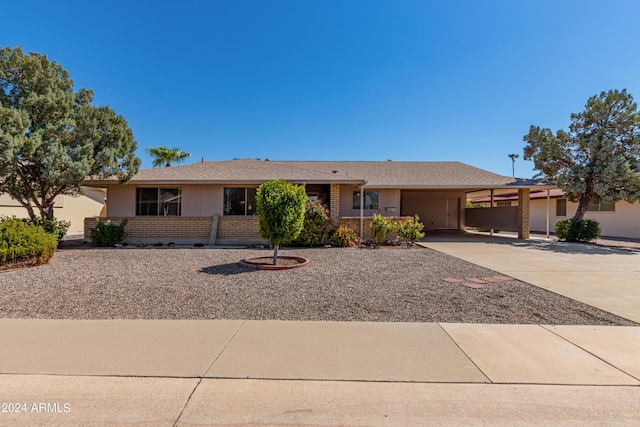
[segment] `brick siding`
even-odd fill
[[[518,239],[530,239],[530,189],[518,189],[518,209],[517,213],[518,225]]]
[[[134,243],[139,242],[197,242],[208,243],[210,236],[213,221],[213,217],[127,217],[128,222],[125,231],[125,241]],[[258,217],[220,217],[218,227],[216,239],[222,242],[235,239],[243,239],[255,240],[259,239],[258,232]],[[90,239],[90,230],[95,227],[97,219],[93,218],[85,218],[84,225],[84,239]],[[122,217],[110,217],[102,219],[118,224],[125,218]]]
[[[331,225],[338,227],[338,221],[340,210],[340,184],[330,184],[330,211]]]
[[[161,242],[165,243],[172,242],[209,243],[213,217],[129,217],[125,231],[125,241],[132,243],[152,243]],[[258,217],[220,217],[216,238],[216,242],[221,244],[234,243],[254,243],[264,242],[258,235],[259,226]],[[358,235],[360,234],[360,217],[342,217],[336,221],[338,225],[344,225],[355,230]],[[96,218],[85,218],[84,225],[84,238],[88,240],[90,236],[90,232],[96,225]],[[372,217],[364,217],[364,239],[371,239],[372,235],[370,227]],[[102,219],[118,225],[124,218],[122,217],[110,217]],[[393,238],[398,236],[394,230],[388,237]],[[393,218],[397,221],[406,220],[408,217]]]

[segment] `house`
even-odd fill
[[[296,184],[305,184],[309,198],[322,201],[329,209],[333,227],[343,224],[351,227],[367,239],[370,235],[369,222],[374,212],[386,216],[404,217],[418,214],[427,231],[438,229],[465,229],[465,210],[467,193],[486,189],[516,189],[524,201],[522,208],[513,213],[513,224],[519,224],[517,231],[522,238],[528,238],[528,205],[530,189],[540,187],[540,183],[520,180],[496,174],[458,162],[332,161],[275,161],[251,159],[236,159],[228,161],[205,161],[189,165],[141,170],[126,184],[121,184],[115,179],[85,181],[84,186],[106,188],[107,196],[106,219],[117,222],[127,217],[126,238],[128,242],[194,242],[228,244],[239,244],[264,242],[258,235],[258,220],[255,214],[255,193],[260,184],[268,180],[281,178]],[[86,239],[96,220],[88,217],[84,222]]]
[[[84,194],[79,196],[74,196],[60,195],[55,198],[54,209],[54,218],[70,222],[70,226],[67,231],[67,235],[80,234],[84,234],[84,222],[85,218],[102,216],[106,215],[105,206],[105,197],[106,193],[103,188],[85,188]],[[7,194],[0,194],[0,216],[4,216],[22,218],[28,218],[28,212],[19,202],[12,198]]]
[[[585,218],[593,219],[599,222],[602,236],[640,239],[640,202],[632,203],[624,201],[606,203],[592,203],[585,214]],[[531,231],[547,233],[547,217],[550,232],[555,231],[555,223],[563,219],[572,218],[577,210],[578,203],[568,201],[561,189],[553,188],[548,190],[532,191],[530,195],[530,227]],[[494,195],[494,207],[512,207],[518,205],[518,197],[516,193],[511,193]],[[487,207],[490,205],[490,196],[472,198],[470,201],[475,204],[480,204]]]

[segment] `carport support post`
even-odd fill
[[[340,201],[340,184],[330,184],[330,199],[329,203],[330,213],[330,217],[331,223],[333,227],[337,227],[339,223]]]
[[[530,189],[527,188],[523,189],[518,189],[518,205],[517,212],[518,234],[519,239],[530,239]]]
[[[490,208],[493,208],[494,206],[494,189],[490,189]],[[494,232],[493,223],[493,219],[491,219],[491,221],[490,236],[493,236]],[[490,217],[492,217],[491,214]]]
[[[364,239],[364,189],[364,185],[362,185],[360,189],[360,240],[363,241]]]
[[[547,189],[547,196],[546,217],[546,238],[548,239],[550,236],[550,222],[549,224],[550,218],[550,191],[551,190]]]

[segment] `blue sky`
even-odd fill
[[[589,97],[610,89],[627,89],[633,96],[640,97],[640,2],[633,0],[513,0],[451,1],[373,0],[311,1],[299,0],[157,1],[22,1],[3,4],[0,43],[46,54],[67,69],[78,87],[95,89],[95,105],[108,104],[126,118],[135,135],[144,169],[152,166],[146,148],[164,145],[192,153],[192,161],[248,157],[278,160],[457,160],[504,175],[511,175],[510,153],[517,153],[516,176],[532,177],[532,163],[522,161],[523,138],[532,124],[555,130],[568,127],[570,113],[581,111]]]

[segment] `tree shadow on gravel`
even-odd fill
[[[217,265],[203,268],[199,270],[200,273],[204,273],[214,275],[222,275],[226,276],[239,274],[256,272],[257,270],[248,269],[240,267],[235,261],[234,263],[230,263]]]

